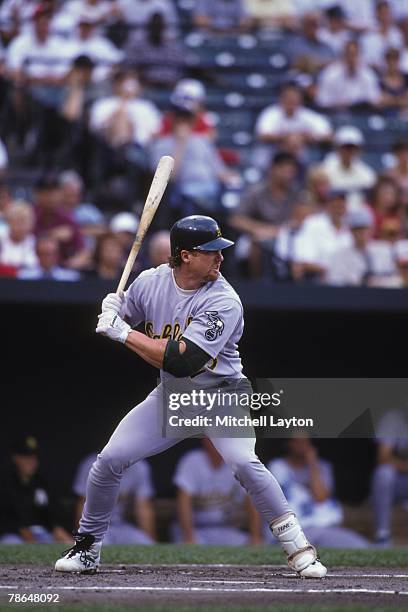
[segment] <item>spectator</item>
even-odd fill
[[[273,158],[266,179],[260,183],[250,187],[242,196],[238,207],[234,213],[230,216],[229,223],[234,229],[245,235],[246,239],[239,241],[237,255],[241,259],[249,261],[250,272],[251,276],[259,276],[261,272],[261,255],[259,244],[276,236],[280,226],[289,219],[299,196],[300,190],[296,182],[296,176],[298,168],[296,158],[289,153],[277,152]]]
[[[69,59],[63,39],[50,33],[50,22],[52,15],[52,9],[50,4],[44,2],[36,6],[32,17],[33,29],[16,37],[7,48],[6,59],[6,70],[8,75],[17,86],[26,82],[30,85],[33,95],[42,101],[51,105],[56,105],[58,97],[58,90],[68,69]]]
[[[202,448],[186,453],[178,463],[174,478],[174,482],[178,489],[177,504],[179,524],[174,525],[173,532],[173,541],[191,544],[220,545],[239,546],[250,542],[250,535],[234,526],[234,520],[240,508],[245,503],[245,496],[237,481],[233,477],[217,451],[209,439],[202,439]],[[250,528],[254,531],[255,524],[250,520]]]
[[[51,491],[40,471],[39,452],[38,441],[31,435],[25,435],[21,434],[14,440],[11,451],[11,461],[2,468],[0,475],[0,484],[2,493],[0,497],[0,542],[4,544],[16,544],[42,542],[63,542],[72,545],[72,538],[65,529],[60,526],[57,521]]]
[[[354,40],[350,40],[345,45],[343,58],[332,63],[322,70],[318,78],[316,93],[316,102],[320,107],[332,110],[341,110],[349,107],[365,105],[371,107],[376,107],[380,100],[380,91],[375,72],[370,68],[362,63],[358,43]]]
[[[158,12],[151,15],[141,36],[140,32],[133,31],[128,38],[125,50],[127,64],[133,69],[137,69],[142,82],[147,85],[172,87],[183,75],[185,61],[182,47],[177,39],[166,37],[167,27],[163,14]]]
[[[115,3],[108,0],[69,0],[64,2],[61,10],[63,17],[71,23],[72,31],[78,25],[81,15],[85,13],[85,12],[100,25],[106,25],[111,17],[114,17],[117,13],[116,7]]]
[[[380,222],[378,228],[378,239],[387,242],[392,246],[396,244],[400,240],[405,237],[404,234],[401,221],[398,217],[384,217]]]
[[[341,248],[351,247],[352,241],[352,236],[346,222],[346,192],[332,189],[325,210],[314,214],[307,218],[303,224],[297,238],[294,260],[293,273],[295,280],[302,280],[316,282],[324,281],[330,258],[335,251]]]
[[[376,24],[375,15],[375,2],[372,0],[359,0],[357,4],[354,0],[336,0],[336,3],[339,4],[345,13],[348,27],[352,30],[358,33],[373,30]]]
[[[297,240],[304,222],[306,218],[316,212],[315,207],[309,203],[301,200],[295,205],[289,220],[280,227],[274,240],[263,242],[261,246],[265,253],[269,258],[272,278],[277,281],[293,281],[295,278],[294,274],[295,254],[297,250]]]
[[[87,119],[86,114],[88,106],[93,102],[100,92],[98,86],[93,79],[93,74],[95,66],[94,62],[87,56],[80,55],[75,58],[71,64],[65,79],[61,94],[61,99],[59,109],[60,114],[69,122],[69,133],[67,137],[72,135],[72,132],[82,135],[83,131],[82,122]],[[72,151],[68,155],[72,155]]]
[[[357,207],[362,204],[364,193],[373,186],[376,180],[376,175],[373,169],[361,159],[361,153],[364,142],[363,134],[359,129],[352,126],[343,126],[337,130],[334,136],[335,151],[328,154],[322,163],[322,168],[326,171],[333,189],[346,190],[348,197],[348,204],[352,207]]]
[[[7,213],[14,201],[11,194],[10,190],[7,184],[0,179],[0,237],[6,235],[8,231],[8,224],[6,218]]]
[[[341,526],[343,519],[343,511],[341,505],[334,495],[334,477],[332,465],[327,461],[320,459],[317,450],[307,435],[298,433],[286,441],[286,452],[284,457],[271,461],[267,467],[278,480],[286,496],[291,507],[304,526],[306,537],[311,541],[316,542],[318,546],[325,546],[335,548],[367,548],[370,544],[366,539],[350,529]],[[269,541],[274,541],[270,531],[266,525],[265,532]]]
[[[155,13],[159,13],[163,18],[166,25],[166,38],[177,38],[178,32],[178,15],[174,3],[170,0],[117,0],[116,5],[120,15],[131,33],[139,34],[142,39],[143,34],[148,22]]]
[[[95,71],[94,78],[101,80],[108,77],[110,70],[124,60],[125,56],[124,52],[119,49],[107,38],[99,33],[97,27],[100,20],[96,12],[89,6],[78,15],[78,23],[76,31],[74,35],[70,40],[69,50],[73,60],[80,56],[88,56],[96,67]]]
[[[0,236],[0,264],[5,265],[12,266],[17,269],[33,266],[37,263],[37,258],[35,248],[35,237],[33,233],[34,223],[34,214],[31,205],[22,201],[15,201],[8,209],[6,216],[8,224],[7,232],[4,236]]]
[[[403,45],[403,38],[401,33],[398,28],[394,25],[390,4],[387,0],[377,0],[375,11],[377,23],[375,31],[364,34],[361,40],[361,48],[362,56],[365,62],[374,68],[379,69],[383,66],[383,62],[386,50],[390,48],[400,49]]]
[[[150,240],[148,245],[149,267],[156,267],[162,264],[167,263],[171,255],[170,248],[170,234],[168,230],[161,230],[153,234]]]
[[[297,13],[295,3],[291,0],[276,0],[272,3],[267,3],[263,0],[246,0],[245,4],[248,16],[251,20],[253,27],[264,29],[295,29],[297,22]]]
[[[393,219],[400,221],[402,217],[401,212],[400,192],[396,183],[393,178],[385,176],[378,177],[378,179],[372,191],[370,202],[374,215],[375,225],[374,231],[377,238],[379,234],[379,229],[384,220]]]
[[[373,473],[371,485],[371,498],[375,524],[375,540],[378,545],[386,547],[391,546],[391,520],[392,508],[395,503],[402,501],[408,501],[408,422],[405,410],[392,410],[385,414],[376,427],[377,449],[377,466]]]
[[[326,171],[321,164],[309,167],[306,179],[306,198],[309,203],[317,209],[324,207],[327,201],[331,188],[331,182],[327,171]]]
[[[194,9],[194,27],[201,28],[209,33],[222,34],[233,34],[246,29],[249,25],[250,21],[243,0],[199,0]]]
[[[345,285],[354,286],[364,285],[369,286],[381,286],[383,280],[392,276],[396,272],[390,245],[381,241],[372,240],[371,236],[373,224],[373,215],[367,210],[362,209],[349,213],[347,217],[347,222],[353,237],[353,245],[345,247],[334,252],[329,261],[326,278],[326,284],[341,286]]]
[[[126,256],[123,248],[116,235],[111,233],[105,233],[97,238],[92,267],[88,272],[88,276],[111,281],[119,281],[123,268],[123,261]]]
[[[403,45],[401,49],[401,53],[400,66],[401,69],[404,74],[408,74],[408,15],[401,20],[400,24],[400,30],[402,34],[403,38]]]
[[[104,138],[111,147],[116,148],[126,145],[132,144],[142,147],[147,145],[159,128],[160,115],[155,106],[149,101],[140,98],[141,90],[138,80],[135,74],[131,72],[121,71],[116,74],[113,80],[113,96],[103,98],[95,102],[90,109],[90,129]]]
[[[393,275],[382,279],[382,283],[378,283],[375,285],[384,288],[408,288],[408,240],[404,239],[402,240],[398,240],[390,244],[392,250],[395,263],[395,271]]]
[[[303,15],[301,32],[294,37],[289,39],[286,48],[286,52],[289,57],[291,66],[301,72],[313,75],[318,71],[324,67],[335,58],[335,54],[329,46],[320,39],[319,32],[319,28],[321,24],[321,16],[319,12],[313,11]]]
[[[128,469],[121,480],[118,501],[111,518],[109,528],[104,540],[104,544],[142,544],[146,545],[154,543],[156,539],[154,510],[151,499],[154,494],[152,483],[150,467],[146,460],[137,462]],[[76,524],[78,525],[85,501],[87,477],[97,457],[97,454],[90,454],[82,460],[78,467],[73,486],[73,490],[77,497],[76,512]]]
[[[212,142],[206,137],[194,132],[195,115],[191,110],[190,104],[174,106],[174,118],[172,132],[168,135],[157,138],[153,143],[150,150],[150,164],[152,168],[156,168],[158,161],[164,155],[174,156],[175,162],[172,178],[172,206],[177,217],[192,214],[204,214],[213,211],[218,204],[218,198],[223,184],[227,183],[236,175],[227,169]]]
[[[83,238],[79,227],[70,214],[65,211],[61,199],[61,190],[59,182],[56,176],[50,175],[46,175],[37,180],[34,192],[34,207],[36,219],[35,226],[35,232],[36,236],[46,234],[54,239],[58,242],[59,248],[60,263],[69,266],[70,259],[79,255],[84,247]]]
[[[393,146],[392,150],[395,158],[395,164],[386,174],[395,180],[403,195],[404,201],[408,199],[408,140],[398,140]]]
[[[338,3],[326,9],[325,14],[327,24],[319,29],[318,33],[318,37],[320,41],[328,46],[336,57],[341,56],[344,50],[345,44],[349,41],[351,36],[349,28],[347,26],[346,17],[343,9]]]
[[[139,224],[139,219],[135,214],[128,212],[120,212],[113,216],[110,222],[109,227],[111,233],[115,234],[116,237],[121,246],[126,253],[126,257],[134,241]]]
[[[17,275],[19,279],[26,280],[45,280],[68,281],[76,281],[80,279],[80,275],[77,271],[64,268],[57,265],[60,259],[59,252],[59,241],[51,235],[44,234],[38,237],[36,245],[36,252],[38,263],[23,269]]]
[[[303,97],[300,87],[294,82],[282,85],[278,103],[267,107],[262,111],[256,122],[255,133],[261,142],[287,149],[299,158],[305,158],[307,146],[331,141],[332,131],[329,121],[323,116],[303,106]]]
[[[389,114],[397,114],[406,108],[408,101],[408,76],[403,73],[400,68],[400,53],[398,49],[394,48],[388,48],[385,53],[385,67],[381,72],[379,81],[382,93],[381,102],[382,108]]]
[[[205,108],[205,100],[206,92],[202,83],[195,79],[182,79],[175,87],[171,95],[170,100],[173,106],[173,111],[170,110],[163,115],[160,136],[164,136],[171,133],[174,125],[174,118],[177,108],[187,108],[194,116],[194,120],[192,124],[192,132],[214,139],[216,135],[215,125],[210,115]]]
[[[240,31],[247,29],[250,23],[243,0],[198,0],[194,9],[194,26],[202,29],[209,33],[216,34],[235,34]]]

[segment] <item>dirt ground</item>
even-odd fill
[[[143,605],[168,605],[176,608],[180,605],[236,605],[252,607],[280,602],[309,604],[372,604],[378,607],[384,605],[408,609],[408,569],[391,569],[331,568],[326,578],[322,580],[307,580],[299,578],[288,569],[281,566],[181,565],[154,566],[150,565],[129,565],[103,566],[97,575],[73,575],[57,573],[47,566],[1,565],[0,570],[0,604],[7,604],[10,593],[54,593],[59,595],[59,604],[67,604],[84,602]]]

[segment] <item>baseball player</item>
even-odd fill
[[[209,217],[196,215],[184,218],[175,223],[170,232],[171,256],[169,263],[142,272],[123,296],[109,293],[104,300],[96,332],[123,344],[159,370],[162,382],[138,405],[125,416],[91,468],[88,478],[85,504],[78,531],[74,534],[75,544],[56,562],[55,570],[66,572],[96,572],[99,564],[102,544],[118,494],[121,478],[126,468],[138,461],[166,450],[178,442],[179,438],[164,436],[158,424],[163,420],[162,386],[168,378],[189,380],[193,376],[195,382],[204,386],[211,382],[215,386],[226,378],[239,380],[244,378],[238,348],[243,329],[243,308],[239,297],[219,271],[223,260],[222,250],[234,244],[223,237],[216,221]],[[253,504],[279,541],[288,558],[288,563],[301,577],[322,578],[328,572],[318,559],[316,550],[307,540],[276,479],[259,460],[255,453],[255,437],[219,437],[206,433],[237,479],[250,496]],[[146,334],[132,330],[143,321]]]

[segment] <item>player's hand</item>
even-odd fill
[[[107,310],[98,316],[99,321],[96,329],[96,333],[104,335],[111,339],[122,343],[126,342],[127,337],[131,330],[131,327],[126,322],[122,320],[116,312],[112,310]]]
[[[102,302],[102,307],[101,305],[102,314],[109,310],[114,312],[120,315],[122,307],[124,304],[124,294],[122,291],[120,294],[112,293],[107,294],[107,295]]]

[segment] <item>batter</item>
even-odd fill
[[[174,224],[170,236],[172,257],[170,263],[142,272],[124,295],[110,294],[104,299],[96,332],[122,343],[160,371],[162,382],[148,397],[125,416],[91,468],[87,483],[86,500],[78,532],[74,536],[76,543],[55,565],[56,571],[75,572],[96,572],[99,564],[102,544],[118,494],[122,475],[129,466],[142,459],[156,454],[176,444],[180,439],[163,436],[161,424],[163,420],[162,384],[169,378],[189,380],[192,376],[196,385],[221,384],[226,376],[230,380],[243,378],[241,362],[237,346],[243,332],[243,308],[238,295],[220,273],[222,250],[234,244],[223,237],[216,221],[208,216],[185,217]],[[318,559],[315,548],[308,542],[276,479],[259,460],[255,453],[255,437],[222,438],[207,434],[238,481],[250,496],[254,505],[280,542],[288,558],[288,565],[303,577],[323,578],[327,570]],[[145,334],[131,329],[145,321]]]

